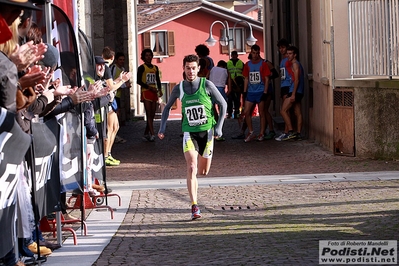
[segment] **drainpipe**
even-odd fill
[[[334,28],[332,25],[330,28],[330,36],[331,34],[330,43],[331,61],[331,82],[332,88],[334,91],[335,87],[335,60],[334,43]]]
[[[330,42],[331,62],[331,81],[332,89],[335,89],[335,60],[334,41],[334,34],[333,15],[333,11],[332,0],[330,0],[330,19],[331,17],[330,26]]]
[[[333,15],[333,11],[332,0],[330,0],[330,41],[323,41],[323,43],[328,43],[330,44],[331,66],[331,86],[334,91],[335,88],[335,60],[334,41],[334,34]]]
[[[137,4],[137,0],[127,0],[127,6],[128,40],[129,69],[132,74],[130,93],[131,118],[137,114],[142,113],[140,104],[136,77],[137,77],[138,58],[137,44],[138,40],[137,36],[138,31],[137,22],[137,10],[136,8]]]

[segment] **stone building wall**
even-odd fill
[[[91,18],[93,27],[91,29],[91,39],[93,50],[95,55],[101,55],[102,51],[105,46],[109,46],[116,52],[123,52],[125,55],[125,69],[129,69],[129,58],[127,40],[128,40],[127,9],[126,0],[102,1],[104,0],[91,0]],[[120,122],[123,126],[126,120],[130,119],[130,92],[127,88],[122,91],[120,114]]]
[[[399,80],[337,80],[336,85],[342,87],[353,88],[354,94],[354,137],[355,141],[356,157],[379,159],[399,159],[399,125],[398,121],[399,105]]]

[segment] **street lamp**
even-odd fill
[[[209,38],[204,42],[206,42],[208,46],[213,46],[215,45],[217,41],[213,36],[212,34],[212,30],[213,26],[217,23],[221,24],[223,26],[223,30],[222,35],[219,41],[222,46],[228,46],[228,53],[230,57],[230,47],[229,42],[233,40],[233,44],[235,44],[234,38],[230,38],[230,29],[227,21],[224,22],[217,20],[211,24],[209,32]],[[235,23],[233,27],[233,34],[234,36],[236,26],[238,23],[243,22],[247,23],[250,31],[249,36],[246,40],[247,45],[251,46],[255,44],[257,40],[253,35],[252,28],[251,24],[244,20],[240,20]]]

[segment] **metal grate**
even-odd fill
[[[399,76],[399,10],[399,0],[349,0],[349,26],[351,73],[351,77],[374,76],[387,76],[391,78],[394,76]]]
[[[334,95],[333,93],[334,101],[334,106],[338,106],[353,107],[354,99],[353,91],[341,90],[334,90]]]

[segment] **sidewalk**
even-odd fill
[[[224,129],[226,141],[215,143],[215,153],[209,177],[199,179],[199,204],[204,217],[197,221],[190,221],[190,204],[185,181],[186,170],[182,152],[179,121],[169,121],[164,141],[157,140],[153,143],[145,142],[141,139],[145,125],[145,120],[131,123],[120,129],[120,136],[126,139],[127,143],[114,145],[113,156],[123,161],[120,166],[107,168],[108,186],[122,197],[122,207],[118,206],[116,198],[109,198],[109,205],[116,209],[112,221],[108,211],[92,211],[87,220],[89,236],[78,236],[78,245],[74,247],[72,239],[68,238],[63,247],[49,256],[46,265],[110,266],[115,265],[318,265],[318,240],[374,240],[399,238],[399,227],[397,223],[399,214],[399,162],[336,156],[307,140],[290,142],[267,141],[246,143],[230,138],[237,133],[237,120],[227,120]]]

